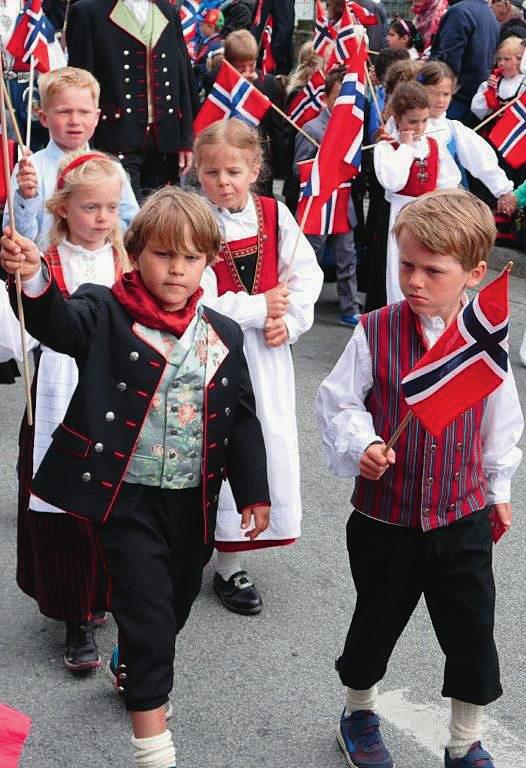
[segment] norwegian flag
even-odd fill
[[[50,71],[48,44],[54,40],[55,30],[45,15],[42,10],[42,0],[28,0],[17,20],[17,24],[11,37],[6,47],[16,60],[29,64],[32,56],[34,58],[36,69],[43,73]]]
[[[337,26],[337,35],[334,42],[334,46],[326,66],[326,72],[335,66],[345,64],[347,67],[355,54],[361,39],[358,34],[353,20],[348,7],[346,4],[341,18]]]
[[[433,346],[402,381],[402,387],[406,401],[414,414],[428,431],[438,438],[445,427],[468,409],[497,389],[508,374],[508,323],[509,317],[508,302],[509,272],[506,268],[499,277],[480,291],[473,301],[469,302]]]
[[[321,0],[316,0],[316,6],[315,21],[313,43],[313,51],[323,58],[328,47],[332,45],[336,33],[333,27],[329,27],[325,9]]]
[[[272,51],[273,19],[270,14],[267,18],[263,32],[261,41],[263,54],[262,52],[261,70],[264,75],[273,73],[276,68],[276,63]]]
[[[244,120],[254,127],[257,127],[271,105],[271,101],[230,65],[227,61],[223,61],[212,89],[202,106],[194,122],[194,134],[198,134],[209,125],[218,120],[236,117]]]
[[[366,27],[378,24],[378,20],[375,14],[359,4],[351,0],[347,0],[347,4],[350,12],[357,22]]]
[[[526,91],[516,102],[508,107],[489,133],[489,139],[495,148],[512,168],[518,168],[526,164]]]
[[[334,190],[326,202],[321,205],[319,199],[314,197],[305,222],[303,230],[305,234],[318,235],[324,235],[342,234],[350,232],[352,228],[349,221],[349,200],[351,189],[351,183],[347,181],[342,183],[338,188]],[[308,198],[303,194],[310,178],[314,159],[297,163],[300,180],[300,197],[296,214],[297,221],[301,223]]]
[[[365,45],[360,45],[349,65],[349,71],[343,80],[340,92],[336,100],[319,150],[313,164],[310,180],[305,188],[305,196],[319,197],[318,204],[323,204],[342,183],[355,177],[360,171],[363,134],[366,51]]]
[[[262,8],[263,4],[263,0],[258,0],[256,8],[253,19],[252,24],[254,27],[258,27],[260,25],[261,21]]]
[[[186,44],[189,55],[192,61],[195,59],[195,39],[197,35],[198,27],[199,0],[183,0],[180,10],[180,16],[184,40]]]
[[[296,126],[301,127],[307,122],[315,118],[321,111],[324,105],[322,98],[325,92],[325,75],[318,69],[303,88],[292,100],[288,106],[287,113]]]

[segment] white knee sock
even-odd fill
[[[176,754],[171,732],[167,730],[163,733],[156,736],[145,738],[136,738],[132,736],[132,742],[134,749],[135,764],[137,768],[173,768],[176,764]]]
[[[451,759],[456,759],[464,757],[468,752],[472,744],[480,740],[481,736],[481,727],[484,710],[483,706],[467,703],[451,698],[451,719],[449,727],[450,733],[450,737],[447,746]]]
[[[216,551],[216,564],[215,562],[216,571],[224,580],[228,580],[232,575],[240,571],[244,570],[240,554],[237,552],[224,552]]]
[[[348,717],[354,712],[361,710],[367,710],[376,712],[377,708],[377,704],[378,690],[376,685],[366,690],[358,690],[347,687],[346,700],[345,716]]]

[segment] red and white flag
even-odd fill
[[[45,15],[42,10],[42,0],[28,0],[23,9],[18,19],[17,24],[9,41],[6,46],[7,50],[12,54],[15,59],[21,61],[25,64],[29,64],[32,56],[34,58],[36,69],[42,73],[50,71],[48,44],[54,40],[55,30]]]
[[[194,122],[194,132],[196,136],[205,128],[218,120],[227,119],[234,117],[244,120],[252,126],[257,127],[271,105],[271,101],[245,78],[227,61],[223,61],[211,91],[198,113]]]
[[[321,0],[316,0],[316,7],[314,31],[313,44],[313,51],[323,58],[328,47],[332,45],[336,33],[333,31],[334,27],[329,27],[325,8]]]
[[[195,46],[198,27],[198,18],[200,5],[199,0],[183,0],[180,9],[180,16],[184,40],[186,44],[189,56],[192,61],[195,59],[196,45]]]
[[[349,219],[349,199],[351,191],[351,181],[346,181],[333,191],[328,199],[322,204],[319,197],[314,197],[304,224],[304,234],[321,235],[346,234],[352,230]],[[300,180],[300,197],[296,214],[297,221],[301,223],[308,198],[303,194],[310,178],[314,159],[310,160],[302,161],[297,164]]]
[[[273,19],[270,14],[267,18],[261,39],[262,51],[261,70],[264,75],[273,73],[276,68],[276,64],[272,50],[273,23]]]
[[[378,20],[375,14],[367,9],[363,6],[351,0],[347,0],[348,7],[352,15],[358,23],[366,27],[378,24]]]
[[[325,93],[325,75],[318,69],[303,88],[291,101],[287,108],[287,114],[295,124],[296,126],[301,127],[307,122],[317,117],[323,108],[324,104],[323,97]]]
[[[508,373],[508,330],[509,312],[508,305],[509,273],[506,268],[499,277],[481,290],[473,300],[466,305],[456,319],[402,381],[402,387],[407,404],[425,428],[436,437],[440,436],[445,427],[478,402],[489,395],[501,385]]]
[[[526,91],[516,102],[508,107],[496,123],[489,134],[488,138],[495,148],[512,168],[518,168],[526,164]]]
[[[337,33],[332,51],[326,66],[326,72],[330,71],[335,66],[342,65],[349,66],[358,48],[361,43],[362,37],[357,29],[357,27],[351,16],[348,6],[346,5],[343,11],[342,16],[336,27]]]

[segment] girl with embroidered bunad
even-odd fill
[[[256,131],[238,119],[217,122],[205,129],[196,139],[194,153],[199,180],[220,228],[223,240],[219,260],[209,272],[210,283],[206,297],[213,306],[238,322],[244,331],[244,348],[254,387],[258,414],[261,421],[268,455],[272,519],[269,528],[256,542],[248,541],[240,534],[231,484],[226,483],[221,490],[215,541],[217,553],[214,589],[227,609],[241,614],[256,614],[262,610],[262,599],[244,568],[240,553],[258,548],[283,546],[293,543],[300,535],[301,508],[299,458],[295,405],[294,372],[290,347],[313,324],[313,308],[321,290],[323,277],[312,248],[298,230],[298,226],[286,206],[274,200],[251,193],[250,188],[260,172],[262,151]]]
[[[33,391],[36,406],[34,427],[29,427],[24,416],[20,432],[17,583],[26,594],[35,599],[42,615],[66,623],[65,666],[74,673],[101,667],[101,662],[94,636],[94,626],[105,623],[105,601],[102,570],[91,523],[64,514],[65,510],[31,492],[30,483],[51,443],[53,433],[63,418],[78,381],[78,368],[73,359],[28,336],[27,347],[38,351]],[[122,192],[122,171],[117,163],[104,154],[79,152],[66,155],[60,166],[55,191],[46,205],[53,219],[46,259],[60,291],[67,297],[86,281],[110,286],[128,265],[119,224],[119,203]],[[9,305],[3,283],[0,287],[0,360],[21,357],[19,324]]]
[[[429,98],[423,86],[415,82],[404,82],[396,87],[389,103],[393,119],[389,121],[387,128],[394,124],[393,134],[382,131],[382,140],[374,147],[374,167],[379,182],[385,191],[385,198],[391,204],[387,248],[386,291],[388,304],[403,300],[399,282],[399,259],[397,242],[392,233],[393,227],[399,211],[407,203],[421,195],[439,188],[453,188],[459,186],[461,179],[460,170],[443,143],[437,142],[433,135],[425,136],[429,115]]]
[[[53,270],[30,240],[17,236],[16,242],[4,235],[0,261],[8,273],[20,266],[27,328],[49,347],[74,358],[79,370],[78,384],[31,486],[35,496],[76,517],[92,520],[109,580],[110,607],[119,629],[117,684],[131,715],[135,766],[145,768],[176,768],[175,746],[166,725],[165,707],[172,687],[175,640],[186,621],[201,584],[202,572],[213,540],[219,490],[224,477],[228,475],[239,512],[237,524],[252,541],[269,525],[269,501],[265,449],[244,354],[242,332],[235,322],[202,305],[200,282],[205,267],[215,259],[221,241],[213,215],[196,195],[167,187],[156,192],[146,201],[126,232],[125,244],[134,269],[118,278],[112,288],[90,284],[82,286],[69,300],[64,299]]]

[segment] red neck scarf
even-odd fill
[[[116,299],[132,317],[136,321],[147,327],[170,333],[179,338],[183,335],[196,313],[197,304],[203,293],[203,289],[199,287],[189,299],[185,307],[179,310],[169,311],[162,309],[155,297],[146,288],[137,269],[133,271],[122,275],[116,282],[111,290]]]

